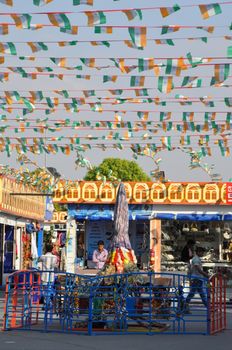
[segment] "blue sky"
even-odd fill
[[[174,57],[185,56],[189,52],[198,57],[219,56],[226,56],[227,49],[231,41],[216,37],[232,34],[229,28],[231,21],[231,5],[222,5],[223,13],[208,20],[203,20],[197,7],[184,8],[163,20],[158,10],[143,11],[143,21],[135,20],[128,22],[130,26],[139,25],[157,26],[168,25],[191,25],[195,26],[210,25],[219,26],[212,35],[196,29],[179,30],[179,32],[163,36],[167,38],[183,38],[205,36],[209,37],[208,44],[198,41],[176,40],[174,48],[164,45],[157,45],[153,42],[148,42],[147,48],[142,51],[128,48],[122,43],[111,44],[111,48],[94,47],[87,43],[67,48],[59,48],[53,44],[49,44],[49,51],[36,54],[38,58],[36,62],[21,61],[14,57],[8,57],[5,63],[0,68],[0,73],[7,66],[51,66],[58,72],[63,72],[55,67],[47,57],[73,57],[68,60],[70,67],[79,64],[79,57],[107,58],[112,57],[128,57],[132,58],[147,57]],[[51,90],[58,89],[68,90],[129,88],[129,78],[119,78],[117,83],[102,84],[102,78],[96,75],[111,74],[121,74],[118,70],[111,70],[98,71],[86,68],[84,71],[75,74],[93,74],[91,81],[78,80],[70,77],[65,77],[63,81],[42,77],[34,81],[22,78],[18,75],[11,75],[9,82],[0,85],[0,91],[13,90],[43,90],[46,96],[55,96]],[[93,8],[86,6],[72,7],[72,0],[56,0],[52,3],[43,7],[36,7],[32,5],[32,0],[14,0],[14,9],[0,4],[0,12],[19,12],[26,13],[48,11],[76,11],[98,9],[116,9],[120,8],[172,6],[175,2],[150,0],[116,1],[110,0],[104,1],[96,0]],[[42,29],[38,31],[18,30],[11,28],[9,36],[1,36],[0,41],[46,41],[129,39],[129,35],[127,29],[116,29],[112,35],[95,35],[92,28],[80,28],[77,37],[60,33],[57,28]],[[189,161],[189,156],[178,150],[173,152],[163,151],[156,156],[162,158],[161,167],[166,173],[168,179],[175,181],[209,181],[209,176],[199,169],[193,170],[188,169]],[[81,168],[75,169],[75,153],[68,156],[62,154],[34,156],[28,153],[29,157],[36,160],[40,166],[48,165],[56,167],[65,177],[73,179],[82,178],[86,170]],[[174,120],[181,120],[182,112],[187,111],[201,112],[210,111],[224,112],[229,110],[222,103],[218,103],[215,108],[207,108],[200,104],[182,107],[177,104],[171,104],[166,107],[149,106],[128,106],[128,110],[133,109],[148,109],[156,112],[151,113],[151,120],[157,120],[158,111],[172,111]],[[215,172],[221,173],[225,181],[232,177],[230,169],[231,157],[222,157],[218,147],[212,143],[212,157],[207,157],[202,161],[211,164],[215,164]],[[78,119],[89,120],[112,120],[114,116],[113,112],[107,112],[100,114],[89,112],[74,114],[69,114],[65,111],[59,111],[49,116],[49,120],[69,118],[73,121]],[[174,96],[178,93],[189,96],[206,96],[219,97],[230,96],[230,88],[203,88],[197,89],[173,90],[168,97]],[[132,159],[132,152],[127,149],[120,152],[115,150],[101,151],[96,149],[86,152],[86,156],[94,166],[98,164],[107,156]],[[120,13],[107,14],[107,25],[129,25],[124,14]],[[200,75],[208,77],[213,76],[213,66],[193,69],[181,75]],[[68,15],[73,25],[87,25],[86,14],[76,13]],[[151,158],[139,157],[138,162],[148,174],[155,167]],[[16,166],[15,153],[9,158],[1,153],[0,163]],[[150,71],[144,73],[152,77],[146,78],[146,87],[157,88],[157,80]],[[23,43],[16,43],[17,51],[22,55],[31,55],[29,48]],[[33,15],[32,23],[49,23],[46,15]],[[148,29],[147,38],[161,38],[160,29]],[[127,113],[123,120],[137,120],[136,113]],[[44,114],[40,111],[35,111],[32,116],[36,118],[43,118]],[[11,18],[0,15],[0,22],[12,22]],[[190,5],[196,1],[178,1],[178,5]],[[84,136],[91,131],[74,131],[79,136]],[[42,136],[28,132],[19,136]],[[204,114],[196,114],[196,120],[201,121]],[[151,95],[163,97],[161,93],[152,91]],[[22,111],[16,111],[8,116],[12,118]],[[177,140],[177,133],[171,133],[173,140]],[[202,85],[209,85],[209,79],[206,78]],[[74,132],[69,130],[64,135],[71,136]],[[226,115],[219,113],[218,118],[223,119]],[[181,82],[181,78],[176,78],[177,85]],[[101,60],[102,65],[108,61]],[[230,77],[226,83],[231,84]],[[96,135],[93,129],[90,134]],[[122,105],[118,110],[126,108]],[[130,74],[138,75],[137,71]],[[11,136],[10,130],[6,136]],[[164,132],[157,135],[163,136]],[[158,140],[156,134],[154,140]]]

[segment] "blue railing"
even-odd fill
[[[68,273],[55,273],[51,271],[19,271],[9,275],[6,290],[5,312],[3,330],[15,329],[78,333],[91,335],[95,334],[127,334],[136,333],[155,334],[159,333],[172,334],[210,334],[210,291],[207,279],[198,278],[199,288],[194,290],[194,276],[190,279],[185,275],[170,273],[138,272],[123,274],[117,274],[105,276],[85,276]],[[202,298],[196,293],[191,300],[187,297],[190,292],[200,292],[204,293]],[[185,300],[190,301],[187,305]]]

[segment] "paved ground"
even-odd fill
[[[138,350],[152,350],[156,349],[161,350],[204,350],[208,349],[213,350],[225,350],[231,348],[232,330],[228,330],[222,334],[214,336],[180,336],[162,335],[146,336],[140,335],[118,336],[97,336],[93,337],[74,335],[52,334],[32,332],[8,332],[0,334],[0,349],[3,350],[59,350],[83,350]]]
[[[18,331],[0,332],[0,350],[67,350],[119,350],[152,350],[156,349],[161,350],[204,350],[208,349],[213,350],[226,350],[231,347],[232,333],[232,308],[228,308],[228,330],[220,334],[214,336],[184,335],[186,336],[168,335],[156,335],[152,336],[140,335],[112,336],[91,336],[71,335],[52,333]],[[0,292],[0,319],[3,315],[3,294]]]

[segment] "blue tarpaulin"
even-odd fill
[[[181,210],[177,211],[162,211],[162,209],[157,210],[157,206],[155,205],[139,204],[135,205],[129,205],[129,220],[148,220],[152,219],[171,220],[196,221],[232,221],[232,215],[228,213],[206,212],[193,212]],[[78,220],[103,221],[110,221],[114,219],[114,205],[100,204],[68,204],[68,215]]]

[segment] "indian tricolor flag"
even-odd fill
[[[186,70],[187,68],[187,67],[184,62],[184,60],[183,58],[179,58],[177,59],[167,59],[166,68],[165,74],[169,75],[170,74],[178,76],[180,75],[182,70]]]
[[[173,77],[171,76],[160,76],[158,79],[158,90],[163,93],[170,93],[173,88]]]
[[[66,59],[65,57],[61,58],[52,58],[51,56],[50,60],[55,64],[60,67],[65,67],[66,65]]]
[[[217,3],[212,3],[214,4],[199,5],[199,7],[201,14],[203,18],[203,19],[207,19],[211,17],[222,13],[222,11],[220,5]]]
[[[86,5],[93,6],[93,0],[73,0],[73,5],[75,6],[82,5]]]
[[[126,73],[125,64],[124,58],[110,58],[110,60],[114,62],[115,66],[120,69],[121,72]]]
[[[143,121],[147,121],[149,117],[149,112],[144,112],[141,111],[137,112],[138,117]]]
[[[20,101],[21,99],[20,95],[19,94],[17,91],[5,91],[5,97],[8,104],[12,104],[13,102]]]
[[[64,28],[62,27],[60,28],[60,32],[74,35],[78,34],[78,26],[71,26],[71,29]]]
[[[13,0],[0,0],[0,3],[10,6],[13,6]]]
[[[30,94],[34,103],[36,101],[40,101],[44,98],[43,96],[43,92],[41,91],[29,91]]]
[[[200,29],[205,31],[209,33],[213,33],[215,28],[214,26],[199,26],[197,27],[196,28],[196,29]]]
[[[161,34],[166,34],[175,32],[179,31],[180,27],[181,26],[174,25],[171,25],[167,26],[163,26],[161,32]]]
[[[146,27],[129,27],[128,30],[133,43],[138,47],[142,47],[142,48],[146,46]]]
[[[28,14],[23,14],[19,15],[15,14],[11,14],[11,16],[14,21],[17,28],[22,29],[29,29],[30,27],[32,16],[31,16]]]
[[[145,76],[131,76],[130,82],[130,86],[134,87],[136,86],[140,86],[138,87],[144,86],[145,78]]]
[[[0,27],[0,35],[7,35],[9,32],[9,28],[8,24],[1,24]]]
[[[187,87],[201,87],[202,81],[202,79],[197,78],[199,77],[193,76],[188,76],[184,77],[184,78],[181,86],[184,87],[184,86]]]
[[[215,64],[214,67],[214,74],[215,82],[221,82],[225,81],[228,77],[230,73],[230,64]]]
[[[142,11],[139,9],[133,9],[131,10],[125,10],[121,11],[127,16],[127,18],[129,21],[134,19],[134,18],[138,16],[141,21],[142,19]]]
[[[0,80],[1,82],[5,82],[9,80],[9,73],[7,72],[3,73],[0,73]]]
[[[0,42],[0,53],[5,53],[13,55],[16,55],[17,54],[15,44],[14,46],[13,42]]]
[[[174,43],[172,39],[155,39],[155,43],[158,45],[165,45],[174,46]]]
[[[177,4],[176,4],[172,7],[161,7],[160,10],[162,17],[166,17],[170,15],[175,12],[179,11],[180,10],[180,6]]]
[[[27,43],[31,49],[33,53],[36,52],[40,51],[42,50],[47,51],[48,49],[47,45],[43,44],[45,43],[39,42],[27,42]]]
[[[113,32],[113,27],[109,26],[95,26],[94,31],[95,34],[112,34]]]
[[[116,82],[116,81],[118,77],[117,75],[104,75],[103,78],[103,83],[110,82]]]
[[[135,90],[135,94],[137,97],[142,96],[148,96],[148,90],[145,88],[141,89],[137,89]]]
[[[71,25],[69,20],[67,16],[65,14],[53,13],[55,14],[49,13],[47,14],[50,21],[54,26],[60,27],[71,30]]]
[[[154,59],[152,58],[142,58],[138,59],[138,71],[140,72],[153,69],[154,67]]]
[[[106,18],[105,14],[101,11],[98,11],[94,12],[86,11],[85,13],[88,19],[88,26],[94,26],[100,24],[106,24]]]
[[[92,67],[91,68],[95,67],[95,58],[80,58],[80,60],[82,63],[88,67]]]
[[[41,6],[46,5],[52,2],[54,0],[33,0],[33,4],[36,6]]]

